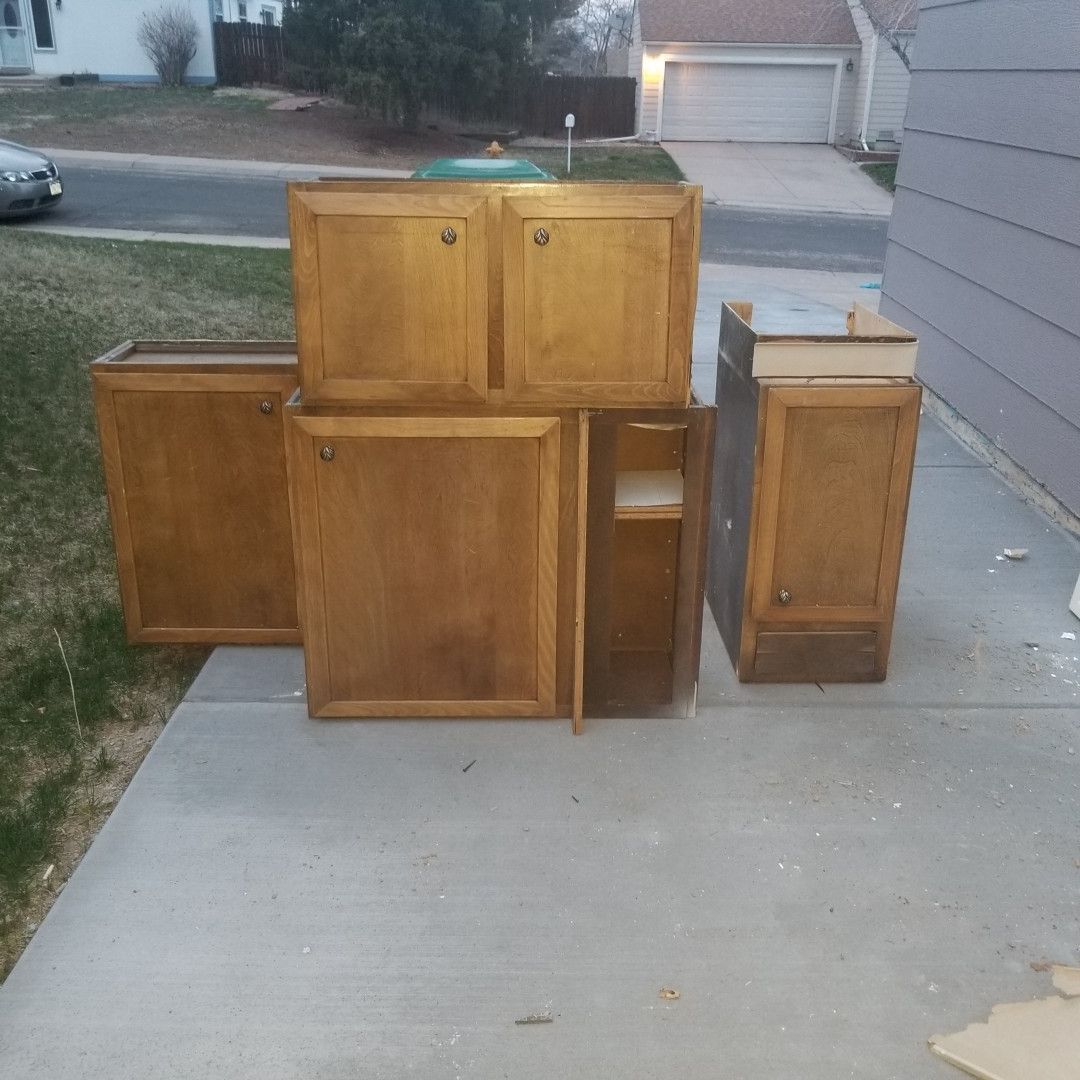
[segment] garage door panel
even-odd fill
[[[709,141],[828,142],[835,70],[833,65],[684,63],[670,62],[665,65],[662,136],[665,141]]]

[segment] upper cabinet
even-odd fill
[[[485,399],[487,387],[487,201],[484,195],[440,193],[429,184],[415,191],[367,192],[357,185],[311,184],[290,187],[290,219],[298,346],[304,399],[313,402],[477,402]]]
[[[286,481],[283,406],[296,388],[296,362],[292,342],[187,342],[129,342],[92,364],[93,387],[128,640],[143,642],[278,643],[299,642],[293,548]]]
[[[290,185],[289,197],[298,346],[304,400],[310,403],[545,403],[553,405],[648,406],[685,405],[688,399],[700,225],[701,189],[684,185],[326,181]]]
[[[507,401],[611,405],[666,405],[687,403],[697,271],[700,205],[700,189],[675,186],[642,194],[625,194],[609,188],[546,193],[542,188],[505,198],[502,215],[503,255],[505,382]]]

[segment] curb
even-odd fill
[[[19,230],[66,236],[130,242],[159,242],[249,248],[288,250],[290,246],[289,238],[280,237],[257,237],[237,235],[207,234],[68,226],[43,224],[18,224],[13,227]]]
[[[410,171],[351,166],[265,162],[227,159],[120,153],[52,148],[40,148],[39,152],[49,157],[63,167],[78,166],[112,170],[167,174],[304,180],[323,176],[391,179],[406,178],[411,175]]]
[[[868,218],[886,221],[891,219],[891,211],[853,209],[820,205],[811,205],[792,203],[787,204],[715,199],[704,199],[704,205],[725,209],[797,216],[819,217],[824,216],[859,218]]]

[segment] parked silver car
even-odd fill
[[[45,156],[29,148],[0,138],[0,218],[21,216],[40,212],[56,206],[61,200],[63,193],[63,185],[56,165]]]

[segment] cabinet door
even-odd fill
[[[282,421],[283,403],[295,387],[295,376],[116,372],[94,374],[96,404],[127,632],[133,641],[220,643],[294,642],[299,640]]]
[[[505,389],[509,401],[540,401],[619,405],[686,404],[689,396],[689,370],[696,291],[700,190],[689,188],[661,194],[623,195],[618,193],[508,196],[503,206]]]
[[[487,266],[486,203],[483,196],[336,191],[329,185],[323,190],[290,189],[290,219],[298,347],[303,393],[307,402],[476,402],[487,397]]]
[[[558,540],[559,423],[557,419],[342,417],[291,417],[290,473],[297,526],[310,711],[317,716],[417,715],[554,715],[555,706],[556,597]]]
[[[871,387],[766,387],[765,437],[754,560],[753,614],[759,620],[779,622],[881,622],[889,617],[896,589],[911,476],[920,391],[917,386]]]

